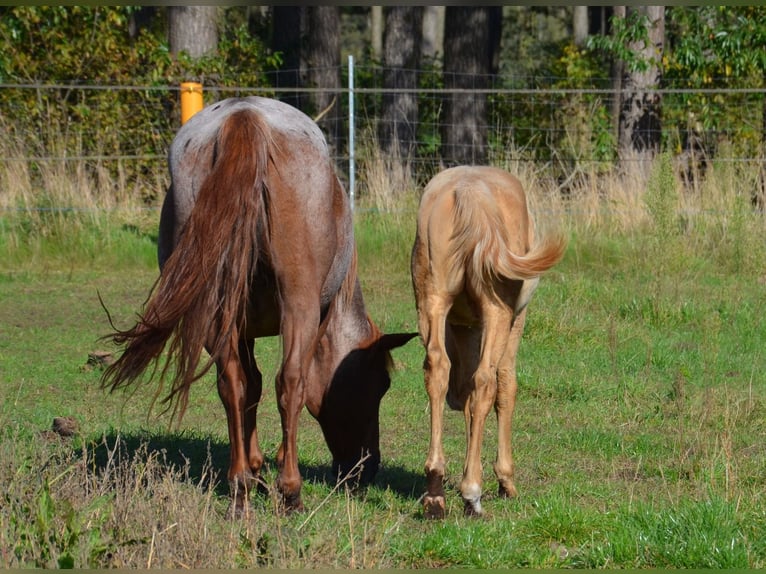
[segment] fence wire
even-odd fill
[[[442,166],[441,145],[449,127],[442,110],[450,97],[485,107],[486,124],[477,127],[486,133],[487,157],[494,160],[508,158],[534,162],[562,180],[574,171],[603,172],[613,168],[616,158],[617,124],[614,117],[618,95],[608,88],[562,88],[563,79],[545,81],[539,88],[509,87],[500,81],[480,89],[446,89],[422,71],[418,89],[383,90],[380,69],[357,68],[353,74],[365,77],[366,86],[354,88],[354,138],[348,138],[349,88],[322,89],[204,86],[205,105],[229,97],[256,95],[286,99],[313,116],[320,111],[311,109],[317,93],[335,96],[334,104],[324,112],[320,125],[325,130],[341,176],[348,177],[349,139],[354,140],[354,156],[362,161],[377,149],[385,120],[384,97],[407,94],[415,97],[418,112],[416,125],[409,127],[413,136],[406,162],[425,179]],[[179,86],[43,84],[0,84],[0,135],[3,141],[0,163],[23,162],[33,163],[76,162],[114,170],[117,166],[131,176],[164,169],[168,147],[180,125]],[[764,160],[766,90],[750,88],[689,89],[668,87],[654,91],[662,100],[661,142],[664,149],[692,171],[699,164],[712,160],[760,165]]]

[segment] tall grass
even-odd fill
[[[765,215],[750,205],[748,197],[759,181],[757,170],[727,162],[711,164],[700,187],[685,189],[670,156],[660,156],[644,176],[581,171],[562,190],[545,169],[512,150],[493,162],[514,172],[524,184],[539,230],[559,230],[572,238],[565,259],[541,283],[531,308],[519,358],[520,391],[514,433],[520,499],[498,500],[486,464],[487,518],[463,519],[457,494],[464,437],[460,413],[446,416],[449,519],[439,523],[424,521],[418,507],[427,442],[427,403],[422,385],[422,349],[415,341],[394,353],[398,369],[381,411],[383,467],[376,485],[355,494],[329,479],[329,459],[317,425],[304,414],[299,437],[306,515],[280,516],[273,495],[253,496],[251,515],[240,521],[225,521],[227,449],[222,409],[210,376],[197,384],[183,429],[174,433],[147,421],[145,407],[150,398],[105,396],[97,388],[99,371],[82,370],[89,347],[105,327],[93,327],[101,311],[92,290],[108,290],[120,323],[131,319],[154,276],[157,211],[145,209],[146,185],[154,190],[165,175],[151,173],[144,182],[129,182],[117,173],[68,162],[0,161],[0,274],[20,278],[0,283],[0,379],[0,567],[274,567],[285,568],[472,567],[679,568],[766,567],[765,479],[766,393],[763,382],[765,325],[759,314],[766,271]],[[421,183],[409,167],[372,149],[363,156],[356,216],[361,278],[372,317],[388,332],[417,328],[408,269]],[[267,382],[258,425],[267,459],[266,478],[273,485],[279,432],[274,394]],[[40,431],[51,417],[69,409],[82,420],[82,435],[68,440]],[[256,348],[265,382],[273,379],[280,353],[276,342],[258,342]],[[3,137],[2,158],[34,154]],[[485,460],[490,461],[495,439],[489,424]],[[53,276],[64,270],[72,279]]]
[[[144,178],[130,179],[121,164],[109,166],[102,160],[78,160],[79,150],[38,149],[33,142],[19,138],[5,125],[0,123],[0,237],[0,269],[17,269],[26,267],[58,265],[64,268],[79,264],[89,265],[101,261],[110,266],[124,260],[131,263],[147,258],[152,236],[156,235],[156,205],[147,204],[141,197],[160,195],[157,189],[163,187],[164,174],[150,174]]]

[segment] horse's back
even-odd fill
[[[301,111],[280,101],[255,96],[243,98],[231,98],[210,105],[194,115],[178,132],[171,145],[169,153],[171,184],[163,205],[158,249],[161,267],[176,246],[195,205],[200,190],[216,163],[224,160],[218,141],[222,128],[230,121],[233,130],[249,113],[262,126],[267,142],[252,141],[252,149],[266,144],[268,159],[265,166],[264,189],[253,189],[253,193],[264,193],[265,217],[260,223],[259,258],[266,255],[260,268],[277,276],[277,281],[317,293],[324,308],[340,288],[352,263],[354,250],[353,223],[348,199],[336,175],[324,136],[314,121]],[[227,202],[228,189],[220,185],[216,190],[221,202]],[[237,161],[245,161],[251,150],[238,151]],[[242,208],[232,197],[230,210]],[[273,305],[269,298],[262,305]]]
[[[237,112],[248,110],[258,115],[271,131],[275,146],[273,152],[279,156],[279,171],[282,179],[291,184],[289,188],[309,208],[323,200],[326,204],[335,177],[325,139],[320,129],[310,118],[298,109],[279,101],[255,96],[243,98],[231,98],[209,105],[197,113],[179,130],[172,143],[169,152],[169,162],[171,181],[171,191],[175,205],[177,224],[182,226],[192,209],[200,186],[216,158],[216,138],[224,122]]]

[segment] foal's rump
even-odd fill
[[[566,241],[560,236],[535,237],[533,222],[528,211],[525,194],[518,179],[502,169],[483,166],[460,166],[445,170],[431,180],[424,193],[424,206],[431,202],[434,221],[441,221],[440,225],[429,226],[430,231],[442,237],[431,237],[429,242],[441,241],[448,245],[446,256],[449,268],[465,273],[465,278],[475,291],[489,292],[497,279],[525,281],[536,279],[560,260]]]

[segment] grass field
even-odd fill
[[[721,165],[697,199],[680,194],[661,161],[645,189],[594,199],[593,193],[549,203],[550,194],[532,194],[539,221],[554,221],[571,237],[565,260],[543,279],[532,302],[519,358],[519,397],[513,429],[519,499],[498,499],[492,469],[496,431],[490,419],[485,442],[485,518],[464,519],[458,492],[464,446],[463,414],[450,412],[446,418],[448,516],[443,522],[424,521],[420,508],[428,433],[428,406],[422,380],[423,349],[416,339],[394,353],[397,372],[382,406],[382,468],[373,487],[355,493],[331,481],[329,456],[317,424],[304,412],[299,440],[306,512],[280,516],[271,495],[254,495],[249,519],[226,521],[228,448],[223,410],[210,375],[194,386],[186,417],[175,427],[147,388],[130,395],[99,390],[100,369],[87,366],[89,353],[105,348],[97,338],[110,330],[99,294],[119,327],[131,324],[155,278],[156,211],[124,210],[101,216],[12,211],[0,215],[0,406],[0,567],[137,567],[422,568],[426,567],[519,568],[766,568],[766,321],[761,313],[766,287],[765,217],[741,197],[749,177]],[[415,217],[409,202],[399,211],[360,210],[356,223],[362,283],[371,315],[386,332],[417,329],[408,269]],[[255,347],[266,385],[258,423],[272,485],[280,431],[272,383],[280,354],[277,340],[262,340]],[[48,431],[54,417],[75,417],[80,431],[68,440]],[[530,171],[523,178],[532,191],[542,187]]]

